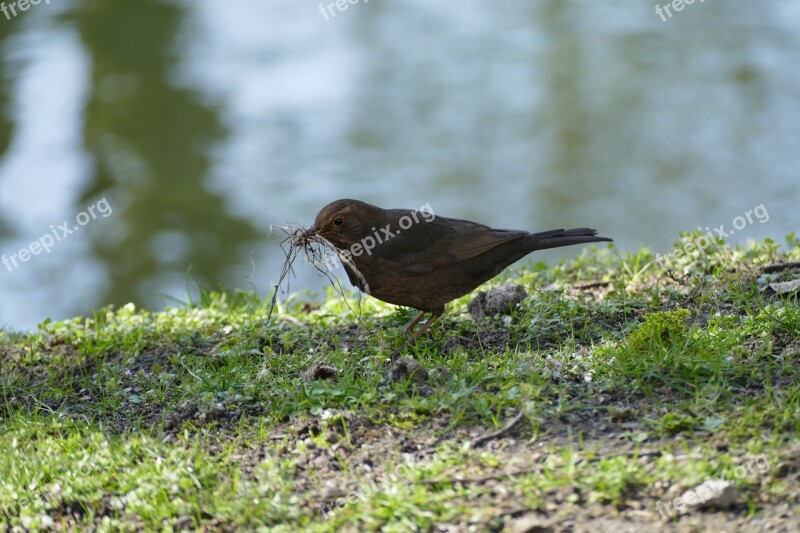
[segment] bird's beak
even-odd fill
[[[302,231],[299,235],[302,240],[306,241],[310,241],[314,239],[318,236],[317,231],[314,225],[313,225],[307,229],[302,230]]]
[[[313,225],[307,229],[299,229],[295,231],[292,236],[292,241],[293,245],[300,246],[306,246],[317,237],[316,229]]]

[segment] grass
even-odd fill
[[[698,235],[684,234],[676,245],[669,272],[661,270],[650,250],[621,255],[612,248],[587,250],[554,266],[531,262],[492,281],[521,283],[530,293],[513,315],[474,323],[465,312],[469,295],[448,306],[448,314],[412,349],[396,338],[411,312],[352,294],[345,300],[331,290],[320,305],[303,293],[287,298],[270,318],[266,303],[249,293],[203,293],[199,300],[154,313],[129,305],[61,322],[44,321],[34,333],[0,332],[0,464],[0,526],[22,530],[97,527],[104,530],[211,529],[425,531],[441,524],[499,531],[523,514],[535,513],[561,526],[619,517],[651,527],[702,524],[714,513],[696,513],[672,523],[656,508],[713,476],[730,480],[740,491],[739,504],[721,519],[736,524],[760,516],[780,522],[779,505],[798,510],[800,465],[800,306],[796,294],[776,295],[767,285],[800,277],[800,267],[764,268],[800,260],[800,241],[790,234],[783,249],[770,240],[741,247],[691,248]],[[390,379],[389,356],[396,350],[427,368],[428,379]],[[482,446],[473,439],[499,429],[520,410],[525,423]],[[318,361],[337,370],[335,379],[310,380],[307,370]]]

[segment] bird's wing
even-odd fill
[[[412,275],[423,274],[442,267],[452,265],[475,257],[497,246],[526,236],[529,232],[512,230],[497,230],[487,226],[464,220],[436,217],[429,221],[421,218],[407,229],[402,229],[401,234],[387,239],[375,249],[375,253],[382,259],[402,266],[406,273]],[[392,233],[400,227],[396,222],[391,228]]]

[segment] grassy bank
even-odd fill
[[[530,294],[511,315],[474,322],[466,312],[469,296],[451,304],[445,317],[414,348],[403,347],[396,335],[413,312],[352,295],[346,300],[331,291],[320,304],[304,294],[291,297],[269,318],[266,303],[248,294],[208,294],[203,301],[157,313],[126,307],[96,311],[94,317],[43,323],[35,333],[0,333],[0,524],[10,528],[199,529],[335,530],[340,529],[431,530],[446,525],[455,530],[523,529],[523,520],[535,520],[555,531],[609,531],[632,527],[670,530],[795,531],[800,519],[800,305],[796,292],[771,289],[770,284],[800,279],[800,241],[790,236],[782,249],[770,240],[743,248],[715,247],[700,251],[686,234],[662,268],[648,250],[622,255],[612,248],[588,250],[559,265],[529,263],[491,283],[515,282]],[[683,492],[713,478],[729,480],[738,492],[733,507],[679,514]],[[389,360],[393,352],[423,367],[398,380]]]

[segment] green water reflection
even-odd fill
[[[29,328],[44,317],[62,318],[109,304],[164,305],[164,294],[181,298],[188,281],[207,287],[255,288],[266,296],[283,259],[275,237],[266,238],[270,223],[309,224],[318,208],[336,197],[355,197],[390,207],[430,205],[441,215],[476,219],[496,226],[543,230],[566,225],[595,225],[625,249],[647,245],[664,250],[679,231],[723,223],[762,202],[769,208],[770,221],[743,230],[741,239],[783,235],[799,228],[800,78],[794,63],[800,46],[800,11],[793,0],[705,2],[662,22],[649,5],[614,1],[514,0],[501,4],[462,1],[359,3],[326,22],[318,12],[318,3],[287,0],[230,1],[78,0],[72,4],[41,4],[0,24],[0,207],[0,254],[14,254],[59,221],[106,197],[114,214],[11,273],[0,268],[0,327]],[[75,127],[34,112],[68,93],[79,108]],[[43,81],[39,70],[58,35],[76,49]],[[51,130],[75,137],[55,147],[31,138]],[[311,269],[300,270],[295,289],[324,286]],[[65,153],[82,162],[68,173],[59,167]],[[61,85],[71,71],[81,87]],[[257,276],[250,280],[252,254]]]
[[[176,38],[185,9],[176,4],[145,0],[129,2],[86,1],[73,17],[92,60],[91,97],[86,109],[85,140],[93,159],[94,171],[90,186],[83,191],[82,202],[87,203],[98,197],[108,196],[114,204],[124,206],[114,222],[124,228],[118,239],[98,240],[93,243],[95,253],[109,268],[111,284],[100,301],[117,302],[152,302],[152,287],[144,283],[172,271],[182,274],[187,271],[201,285],[212,286],[225,278],[226,269],[239,260],[240,243],[255,240],[259,234],[251,224],[229,213],[223,197],[208,190],[205,186],[213,147],[222,141],[227,133],[215,111],[200,102],[196,93],[169,82],[175,63]],[[158,240],[159,235],[172,235],[172,239]],[[162,255],[171,255],[169,262],[159,260]],[[180,249],[177,255],[170,253],[169,247]]]

